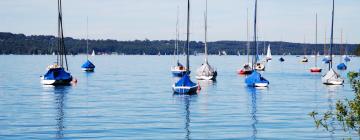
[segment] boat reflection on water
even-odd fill
[[[256,125],[258,124],[257,113],[257,88],[247,88],[247,90],[249,97],[249,101],[251,101],[250,106],[249,104],[250,109],[250,113],[252,121],[251,126],[252,130],[252,134],[251,139],[255,140],[256,138],[257,140],[257,130]]]
[[[216,85],[216,80],[198,80],[198,84],[201,88],[201,93],[203,93],[207,94],[208,89],[212,87],[215,87]]]
[[[184,137],[185,140],[190,140],[191,138],[191,131],[190,127],[191,121],[191,103],[195,101],[196,101],[197,95],[182,95],[174,94],[174,98],[176,98],[176,101],[181,102],[182,105],[184,105],[184,110],[185,108],[184,115],[185,119],[184,120],[185,139]]]
[[[56,134],[55,138],[58,139],[63,139],[64,137],[64,133],[65,125],[64,127],[65,111],[64,109],[66,105],[66,94],[69,93],[71,86],[44,86],[44,90],[50,97],[51,95],[54,100],[54,105],[56,112],[56,119],[55,117],[56,123]]]

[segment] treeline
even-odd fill
[[[111,40],[89,40],[89,51],[95,50],[96,54],[122,54],[135,55],[139,54],[156,55],[160,53],[169,55],[174,54],[174,46],[175,40],[143,40],[123,41]],[[45,54],[51,54],[56,50],[57,38],[53,36],[37,35],[27,36],[23,34],[16,34],[0,32],[0,54],[22,54],[20,55],[34,54],[38,55]],[[283,42],[278,42],[260,41],[258,44],[258,48],[259,54],[266,53],[266,49],[267,45],[271,44],[271,50],[273,55],[290,54],[294,55],[313,54],[318,51],[321,54],[328,52],[329,45],[319,44],[318,45],[312,44],[307,44]],[[229,55],[246,54],[247,42],[243,41],[217,41],[208,43],[209,49],[209,54],[219,54],[219,52],[225,52]],[[82,54],[86,53],[86,40],[67,37],[65,38],[65,42],[68,54]],[[358,44],[350,44],[342,45],[336,44],[333,50],[335,54],[343,54],[347,51],[349,55],[360,55],[360,49]],[[191,41],[190,46],[191,44],[190,53],[204,53],[204,42]],[[185,41],[180,41],[180,47],[179,52],[183,53],[184,51]]]

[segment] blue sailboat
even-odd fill
[[[186,68],[186,73],[179,81],[174,84],[172,88],[173,88],[174,94],[182,94],[191,95],[196,94],[196,92],[199,86],[195,83],[191,81],[190,76],[190,63],[189,58],[190,36],[190,0],[188,0],[187,17],[187,39],[186,56],[186,61],[187,59]]]
[[[264,78],[260,73],[255,70],[256,68],[255,64],[256,66],[258,59],[258,52],[256,46],[257,48],[257,0],[255,0],[255,9],[254,26],[254,40],[253,45],[255,49],[252,50],[254,50],[252,63],[253,69],[254,70],[251,75],[250,75],[245,79],[245,83],[250,87],[267,87],[269,85],[269,81]]]
[[[176,57],[176,66],[172,66],[171,68],[171,72],[174,77],[183,77],[187,72],[186,67],[185,67],[180,63],[179,58],[179,12],[177,12],[177,16],[176,29],[176,35],[175,44],[174,57]]]
[[[86,50],[86,55],[87,59],[85,63],[81,66],[82,70],[88,72],[93,72],[95,68],[95,66],[89,59],[88,52],[89,54],[89,49],[88,45],[89,47],[88,38],[88,18],[87,20],[87,35]]]
[[[66,54],[66,50],[64,41],[63,28],[62,19],[63,21],[62,14],[62,4],[61,0],[58,0],[58,38],[57,55],[57,59],[56,63],[51,65],[47,67],[47,73],[42,76],[41,77],[41,83],[45,85],[68,85],[73,79],[72,75],[68,72],[68,67]]]

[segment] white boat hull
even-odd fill
[[[63,85],[70,84],[71,83],[71,79],[70,81],[68,80],[45,80],[44,77],[39,78],[41,79],[41,84],[46,85]]]
[[[268,87],[269,84],[267,83],[255,83],[255,87]]]
[[[83,71],[94,71],[94,68],[82,68]]]
[[[196,76],[195,78],[198,80],[211,80],[215,79],[214,76]]]

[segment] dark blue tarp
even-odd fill
[[[346,56],[344,59],[345,62],[347,62],[351,61],[349,57]]]
[[[268,83],[269,85],[269,81],[262,77],[260,73],[259,73],[255,70],[254,70],[251,75],[248,76],[245,80],[245,82],[248,86],[255,87],[255,83]]]
[[[88,60],[80,67],[85,68],[95,68],[95,65],[91,62]]]
[[[62,68],[56,68],[54,69],[49,69],[45,75],[44,76],[44,80],[68,80],[72,79],[72,76]]]
[[[187,87],[192,87],[196,85],[196,84],[191,81],[189,74],[185,74],[176,84],[175,82],[175,86],[178,87],[184,86]]]
[[[327,58],[323,58],[322,61],[326,62],[324,63],[329,63],[330,61],[331,60]]]
[[[347,68],[347,67],[344,63],[340,63],[337,67],[338,70],[346,70]]]

